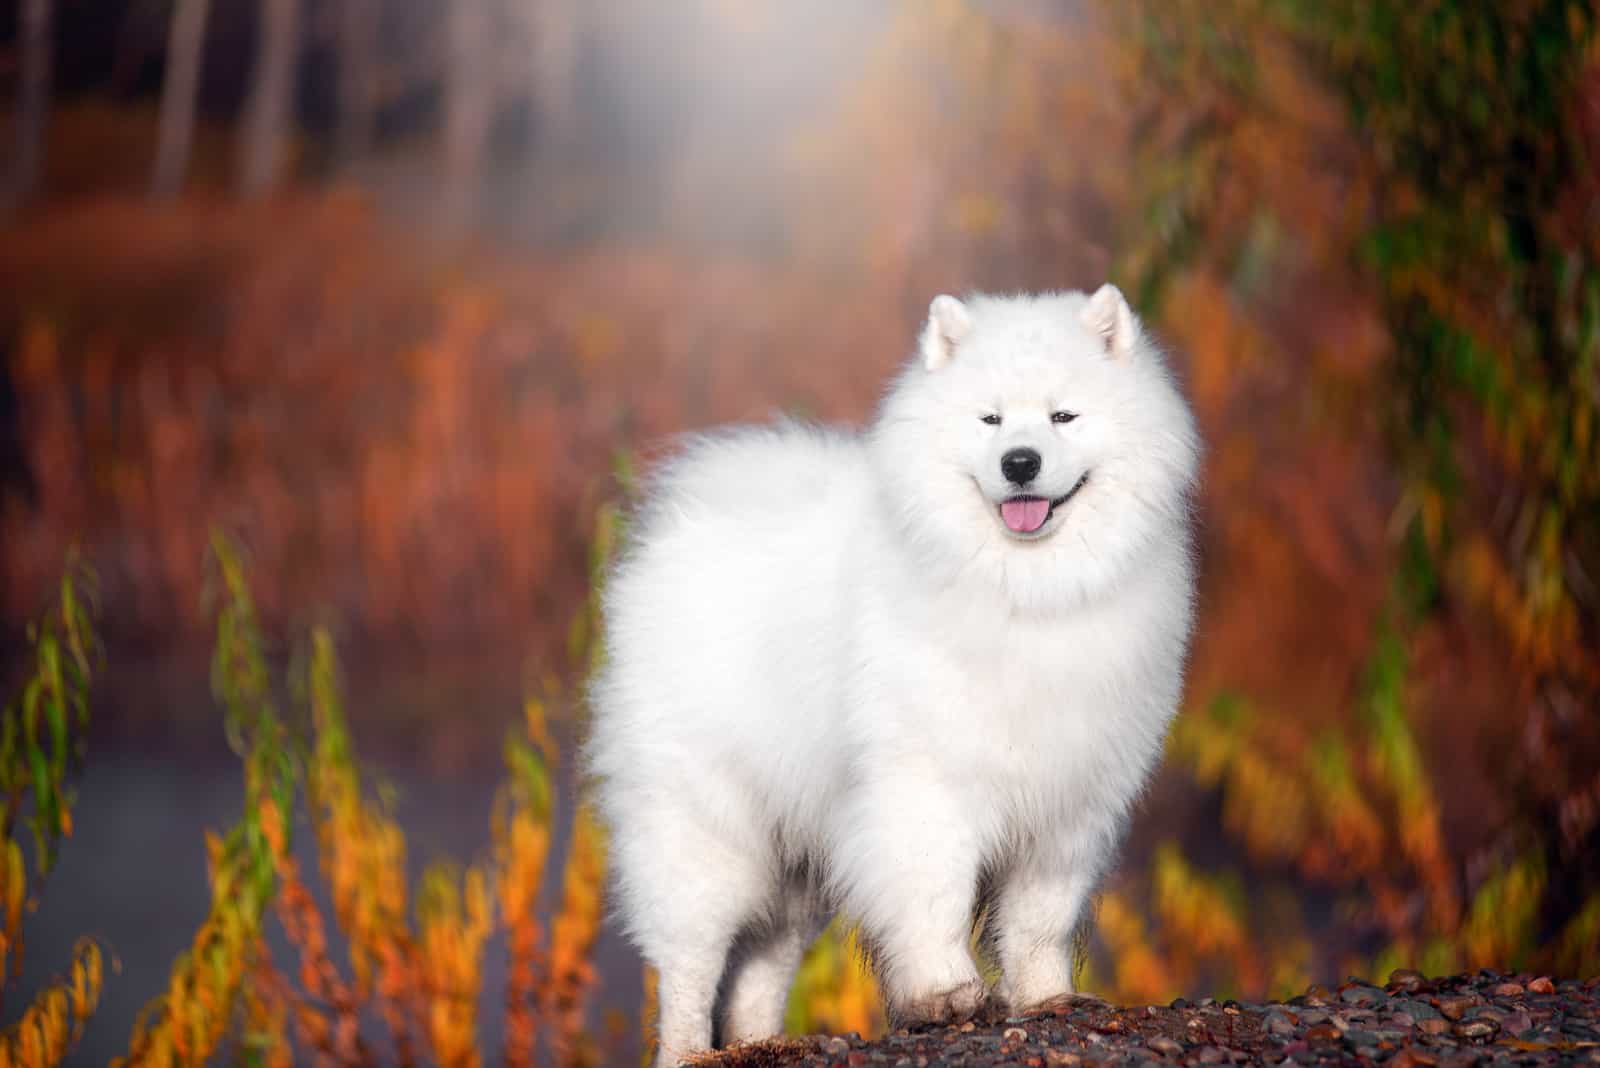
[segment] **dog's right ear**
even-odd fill
[[[962,302],[948,295],[939,295],[930,304],[928,321],[920,337],[920,352],[926,368],[931,371],[939,370],[949,362],[957,345],[969,334],[972,325],[971,314]]]

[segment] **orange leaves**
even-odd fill
[[[529,1068],[533,1062],[538,1021],[537,1004],[541,965],[541,928],[535,912],[549,848],[552,803],[548,772],[556,753],[540,702],[530,698],[525,704],[525,735],[512,731],[506,740],[505,751],[510,780],[496,799],[493,828],[498,904],[508,936],[510,966],[506,996],[506,1062],[510,1068]]]
[[[442,1068],[476,1068],[481,1063],[477,1037],[477,999],[481,984],[480,964],[482,947],[492,927],[492,902],[483,871],[473,867],[462,874],[448,864],[434,865],[425,875],[418,902],[419,956],[424,968],[424,988],[427,998],[426,1031],[434,1058]]]
[[[884,1032],[886,1021],[881,996],[861,950],[857,933],[836,920],[808,951],[791,988],[785,1016],[785,1029],[795,1034],[856,1032],[869,1038]]]
[[[562,1064],[593,1063],[584,1049],[586,994],[596,980],[592,962],[593,945],[599,931],[605,864],[605,835],[592,810],[584,805],[575,814],[567,863],[563,874],[561,907],[551,922],[548,983],[544,999],[547,1016],[555,1028],[551,1044]]]
[[[66,786],[69,769],[81,752],[89,720],[88,692],[99,651],[93,625],[95,579],[71,549],[52,608],[27,629],[32,664],[15,699],[8,701],[0,718],[0,992],[8,989],[22,969],[24,915],[38,904],[30,893],[28,868],[16,833],[25,821],[33,830],[34,879],[41,881],[53,866],[62,840],[72,834],[72,795]],[[102,953],[94,940],[80,939],[73,949],[69,976],[39,991],[19,1019],[0,1036],[0,1067],[53,1068],[69,1054],[98,1003],[103,977]]]
[[[103,981],[103,960],[98,946],[92,940],[80,939],[73,950],[71,968],[66,978],[41,991],[23,1013],[21,1018],[0,1036],[0,1068],[51,1068],[63,1062],[81,1035],[84,1027],[97,1008]]]

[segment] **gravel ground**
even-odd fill
[[[735,1048],[698,1063],[725,1068],[886,1065],[905,1066],[1123,1066],[1266,1064],[1271,1065],[1386,1065],[1395,1068],[1451,1068],[1472,1064],[1519,1065],[1600,1065],[1600,977],[1582,981],[1488,972],[1431,980],[1415,972],[1396,971],[1383,988],[1353,980],[1335,989],[1315,985],[1304,994],[1281,1004],[1177,1000],[1169,1006],[1118,1008],[1090,998],[1074,999],[1024,1017],[980,1019],[957,1026],[896,1032],[870,1043],[855,1035],[784,1040]]]

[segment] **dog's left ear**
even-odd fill
[[[1107,354],[1115,359],[1128,359],[1138,343],[1140,327],[1121,291],[1113,284],[1105,283],[1087,301],[1080,314],[1081,321],[1103,339]]]

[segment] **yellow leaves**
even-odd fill
[[[0,986],[4,986],[13,974],[13,970],[20,968],[20,961],[12,958],[13,947],[20,948],[23,909],[27,893],[27,880],[21,848],[15,840],[7,838],[4,843],[3,867],[0,872],[0,897],[4,910],[4,927],[0,931]]]
[[[1130,1003],[1152,1003],[1169,999],[1182,981],[1151,943],[1144,923],[1137,909],[1125,896],[1115,891],[1106,891],[1101,898],[1096,917],[1097,933],[1107,947],[1113,962],[1112,989],[1119,998]]]
[[[1531,853],[1516,858],[1482,884],[1473,899],[1457,938],[1467,967],[1518,968],[1533,944],[1546,877],[1543,860],[1538,854]]]
[[[440,864],[426,872],[418,901],[421,958],[427,963],[424,981],[428,997],[427,1034],[435,1058],[443,1068],[476,1068],[480,1063],[476,1035],[477,999],[481,984],[481,949],[491,930],[493,908],[484,871],[471,867],[462,876],[450,865]]]
[[[525,733],[520,739],[514,731],[505,744],[505,759],[511,780],[496,797],[492,828],[495,854],[495,880],[502,921],[507,928],[510,953],[510,970],[506,994],[506,1063],[513,1068],[525,1068],[533,1063],[541,928],[535,913],[549,849],[552,806],[548,776],[556,757],[556,746],[549,733],[542,703],[530,697],[524,704]]]
[[[80,939],[74,948],[72,964],[67,978],[40,991],[17,1022],[0,1036],[0,1068],[51,1068],[62,1063],[80,1037],[84,1027],[97,1008],[103,981],[103,960],[99,946],[89,939]]]
[[[596,979],[591,955],[601,922],[606,843],[603,829],[589,806],[581,806],[575,814],[567,862],[564,870],[561,906],[551,922],[549,958],[549,979],[546,991],[546,1013],[556,1029],[552,1044],[562,1062],[571,1063],[580,1056],[584,1025],[585,995]]]
[[[1167,842],[1157,850],[1152,867],[1152,892],[1154,911],[1162,924],[1163,936],[1180,971],[1192,974],[1193,967],[1206,958],[1220,958],[1228,961],[1234,981],[1247,989],[1260,989],[1261,983],[1259,964],[1244,921],[1242,891],[1238,886],[1229,886],[1225,878],[1202,874],[1188,864],[1176,843]]]
[[[791,988],[785,1015],[785,1028],[792,1033],[838,1033],[854,1031],[870,1038],[882,1033],[886,1022],[880,994],[860,948],[857,932],[836,920],[807,952]]]

